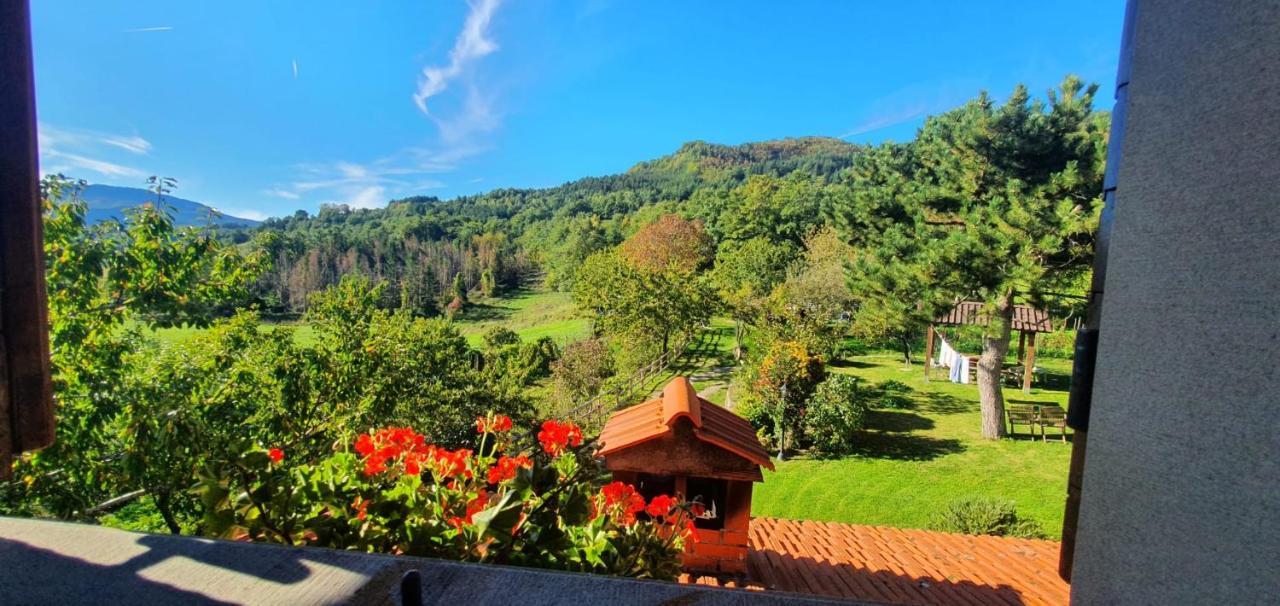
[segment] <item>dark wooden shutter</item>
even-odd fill
[[[14,454],[50,445],[54,437],[41,214],[39,199],[35,102],[28,3],[24,0],[0,2],[0,479],[9,476]]]

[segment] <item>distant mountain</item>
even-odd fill
[[[85,187],[80,196],[87,202],[86,222],[93,223],[113,219],[122,219],[125,215],[124,210],[154,201],[156,195],[146,189],[93,184]],[[172,212],[176,224],[201,226],[211,224],[221,227],[252,227],[258,225],[258,221],[236,217],[219,212],[205,204],[170,195],[166,195],[164,200]]]

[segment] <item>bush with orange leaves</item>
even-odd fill
[[[477,419],[478,445],[475,450],[438,448],[409,427],[390,427],[360,435],[348,449],[315,463],[293,462],[277,450],[253,449],[223,467],[207,470],[202,483],[206,530],[225,537],[366,551],[624,575],[639,578],[673,579],[679,572],[679,556],[693,540],[690,506],[666,494],[647,501],[629,485],[618,482],[602,484],[606,477],[576,424],[549,420],[542,424],[535,444],[513,433],[510,419],[499,414]]]

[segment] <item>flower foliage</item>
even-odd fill
[[[389,427],[356,436],[350,451],[338,452],[319,462],[292,462],[255,446],[227,465],[206,470],[200,491],[204,502],[206,527],[226,537],[375,552],[426,556],[672,580],[679,573],[679,556],[693,538],[690,506],[669,495],[658,495],[647,501],[633,486],[618,481],[603,485],[605,474],[584,443],[581,429],[571,422],[546,421],[537,434],[539,450],[524,450],[508,416],[490,415],[476,419],[478,438],[474,450],[438,448],[411,427]]]

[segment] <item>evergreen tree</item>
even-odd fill
[[[901,315],[914,325],[959,300],[980,300],[986,305],[988,318],[978,370],[983,437],[994,439],[1004,436],[1001,370],[1008,350],[1015,303],[1039,304],[1044,296],[1074,279],[1091,264],[1101,196],[1108,116],[1091,109],[1097,85],[1086,86],[1077,78],[1069,76],[1046,102],[1032,101],[1022,85],[1000,106],[984,93],[960,108],[928,119],[909,149],[895,147],[858,158],[852,171],[850,203],[842,220],[849,236],[871,252],[864,263],[855,263],[855,283],[863,284],[864,306]]]

